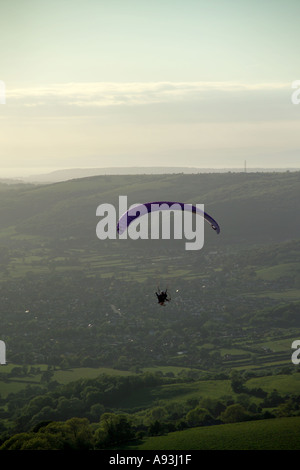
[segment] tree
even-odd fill
[[[200,406],[197,406],[197,407],[187,413],[186,418],[187,423],[191,426],[199,426],[211,424],[214,421],[211,415],[207,409]]]
[[[245,389],[244,384],[245,380],[237,371],[233,371],[231,375],[231,384],[232,390],[236,393],[240,394],[245,392]]]
[[[95,444],[96,448],[104,448],[102,447],[117,445],[128,441],[132,439],[135,435],[134,431],[131,424],[126,415],[123,414],[117,415],[113,413],[104,413],[100,419],[100,424],[99,428],[95,431]]]
[[[73,444],[75,450],[89,450],[92,445],[92,433],[89,422],[87,418],[78,418],[74,417],[66,421],[66,424],[69,428],[71,432]]]
[[[206,408],[211,414],[214,418],[217,418],[221,412],[225,410],[226,408],[225,404],[219,400],[208,397],[201,399],[199,404],[202,408]]]
[[[231,423],[245,421],[249,416],[243,406],[239,404],[235,404],[228,406],[225,411],[223,411],[220,415],[220,419],[225,423]]]
[[[154,421],[154,422],[150,424],[149,429],[149,435],[152,436],[160,435],[164,433],[164,427],[162,423],[161,423],[157,420]]]
[[[13,436],[7,440],[0,446],[0,450],[51,450],[53,449],[52,445],[49,441],[46,436],[39,436],[35,433],[18,433]]]
[[[92,432],[90,428],[89,421],[85,418],[72,418],[64,422],[52,422],[40,429],[38,434],[46,436],[48,440],[51,440],[54,449],[69,450],[88,450],[93,448],[93,439]]]
[[[52,378],[54,374],[55,373],[51,370],[47,370],[43,372],[41,376],[41,383],[49,383]]]

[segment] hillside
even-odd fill
[[[197,340],[203,341],[215,328],[215,334],[227,335],[230,329],[238,336],[239,328],[283,326],[299,327],[297,308],[289,304],[300,301],[299,286],[300,218],[298,204],[299,173],[265,174],[229,174],[185,175],[98,176],[44,186],[2,187],[0,210],[1,227],[0,236],[0,254],[2,266],[0,277],[2,339],[7,341],[8,353],[13,360],[20,361],[21,347],[25,347],[22,362],[30,357],[41,362],[45,361],[45,344],[54,361],[62,362],[61,355],[71,357],[76,354],[76,365],[82,364],[82,354],[90,364],[102,362],[108,367],[122,362],[114,353],[113,345],[118,343],[121,357],[129,356],[122,337],[125,330],[129,339],[135,338],[134,351],[125,361],[132,365],[152,363],[156,361],[176,364],[186,356],[173,358],[181,349],[193,355],[188,332],[183,341],[179,333],[183,321],[202,329]],[[118,205],[118,195],[128,195],[128,204],[154,199],[202,202],[209,213],[218,220],[222,232],[217,236],[206,223],[204,248],[196,253],[184,249],[184,240],[99,240],[96,235],[96,209],[98,205],[107,202]],[[168,286],[173,300],[163,317],[151,300],[157,285]],[[158,346],[156,353],[152,355],[150,346],[154,333],[159,327],[173,330],[173,339],[167,347]],[[149,338],[149,346],[144,349],[140,343],[142,337]],[[22,336],[25,330],[31,348],[26,348]],[[93,347],[90,351],[86,343],[89,337]],[[246,351],[243,362],[252,360]],[[194,354],[193,364],[201,360]],[[94,325],[87,332],[84,325]],[[110,316],[111,328],[106,324]]]
[[[86,168],[80,168],[60,169],[47,173],[35,174],[25,177],[20,177],[20,180],[25,182],[44,183],[51,183],[68,180],[76,178],[83,178],[100,175],[127,175],[166,174],[183,173],[187,174],[204,173],[216,173],[241,172],[242,168],[226,168],[222,169],[187,167],[164,167],[160,166],[152,167],[151,166],[145,167],[127,167]],[[248,168],[247,172],[272,172],[299,171],[299,168],[271,168],[267,169],[261,168]]]
[[[40,423],[66,421],[75,417],[88,421],[92,434],[102,418],[118,422],[115,416],[124,412],[134,435],[159,433],[194,427],[189,415],[207,407],[200,417],[206,426],[226,424],[221,413],[232,406],[243,406],[243,411],[237,420],[259,421],[299,415],[298,368],[291,360],[291,343],[300,336],[299,308],[300,302],[299,173],[252,173],[98,176],[45,185],[1,185],[0,220],[0,297],[0,339],[6,343],[7,364],[0,369],[0,417],[4,418],[0,432],[0,443],[25,430],[34,447]],[[108,203],[118,206],[118,195],[128,195],[128,204],[156,200],[174,200],[204,204],[205,208],[221,225],[219,236],[206,223],[204,248],[196,252],[184,250],[184,240],[99,240],[96,235],[96,210],[99,204]],[[155,291],[158,286],[168,289],[172,300],[163,308],[156,303]],[[50,438],[40,445],[54,446]]]
[[[222,228],[222,237],[218,240],[209,240],[220,246],[239,243],[266,243],[297,238],[299,234],[300,218],[297,204],[299,192],[299,172],[294,173],[238,173],[182,175],[152,175],[98,176],[42,186],[21,186],[16,190],[2,191],[0,214],[2,230],[12,225],[19,234],[39,235],[59,239],[69,237],[95,243],[96,209],[99,204],[108,203],[118,208],[118,195],[128,195],[128,205],[155,200],[168,200],[204,204],[205,209],[217,220]]]
[[[189,429],[181,432],[171,433],[166,436],[154,437],[149,438],[139,446],[133,446],[129,449],[150,450],[256,450],[299,450],[299,445],[300,417],[295,418],[290,418],[230,424],[200,428]]]

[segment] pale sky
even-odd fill
[[[300,167],[300,105],[291,103],[292,83],[300,79],[299,26],[300,0],[20,0],[0,0],[0,81],[5,84],[5,104],[0,104],[0,177],[46,172],[57,168],[125,166],[183,166],[218,168],[243,167],[245,159],[248,167],[274,168],[279,167]]]

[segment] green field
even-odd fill
[[[281,300],[279,299],[292,301],[295,300],[299,300],[300,298],[300,289],[287,289],[285,290],[276,292],[270,291],[266,291],[261,294],[256,295],[259,297],[266,297]]]
[[[300,450],[300,417],[293,417],[291,418],[285,418],[248,422],[244,422],[197,428],[193,428],[178,432],[174,432],[164,436],[154,437],[147,438],[144,442],[137,446],[130,447],[130,449],[149,450],[256,450]]]
[[[220,399],[225,396],[237,397],[232,390],[230,380],[195,380],[197,381],[165,384],[147,389],[141,393],[140,389],[137,393],[133,392],[129,395],[124,396],[119,402],[120,408],[124,409],[147,408],[158,405],[162,405],[172,403],[180,404],[192,399],[197,400],[207,397],[214,399]],[[246,384],[249,389],[259,387],[268,392],[276,390],[281,394],[298,394],[300,387],[300,374],[294,374],[288,375],[280,374],[248,379]],[[102,374],[106,374],[110,376],[127,376],[135,373],[132,372],[106,368],[76,368],[68,370],[58,370],[54,371],[53,380],[63,385],[77,380],[82,378],[87,379],[93,379]],[[20,390],[24,389],[29,385],[39,385],[41,382],[41,374],[48,368],[44,365],[40,365],[41,373],[36,375],[15,378],[13,377],[8,380],[3,380],[6,374],[16,366],[10,365],[0,368],[0,393],[3,398],[7,397],[9,393],[15,393]],[[161,368],[147,368],[143,372],[159,372],[164,373],[172,372],[176,376],[184,371],[188,372],[193,370],[187,368],[163,367]],[[262,401],[253,397],[251,401],[256,402]]]
[[[279,279],[285,276],[292,276],[298,273],[300,268],[300,267],[299,263],[295,262],[291,263],[286,263],[273,266],[259,269],[256,272],[257,276],[262,279],[265,280],[271,280],[271,281]]]
[[[14,367],[22,367],[15,364],[9,364],[0,368],[0,394],[4,399],[9,393],[15,393],[25,388],[29,385],[36,385],[41,383],[42,372],[47,370],[47,365],[35,365],[35,367],[40,369],[40,373],[31,376],[27,374],[23,377],[21,376],[17,378],[11,378],[8,380],[1,380],[5,378],[6,374],[10,373]],[[53,380],[63,385],[77,380],[83,378],[88,379],[92,379],[102,374],[106,374],[112,376],[116,375],[121,376],[126,376],[132,373],[128,371],[124,371],[108,368],[85,368],[77,368],[66,370],[63,369],[54,371]]]
[[[300,374],[287,375],[283,375],[269,376],[250,379],[247,383],[248,388],[260,387],[267,392],[271,392],[275,389],[282,394],[298,394],[300,389]]]

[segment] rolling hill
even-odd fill
[[[291,363],[291,345],[300,333],[299,313],[300,287],[299,255],[300,251],[300,217],[298,207],[300,173],[229,173],[143,175],[102,175],[49,184],[0,184],[0,296],[1,338],[7,345],[7,374],[1,371],[0,384],[5,397],[1,397],[0,412],[5,421],[4,431],[14,435],[14,430],[28,430],[29,417],[37,426],[40,420],[64,420],[79,416],[91,420],[92,428],[104,411],[118,413],[124,410],[137,419],[142,418],[147,429],[151,427],[150,417],[167,413],[169,425],[176,428],[200,399],[212,396],[212,389],[225,408],[239,399],[246,408],[250,422],[206,427],[157,437],[163,441],[145,441],[145,446],[189,448],[184,436],[190,436],[203,446],[221,446],[226,440],[226,447],[279,448],[283,433],[293,433],[282,418],[272,437],[269,427],[277,416],[298,416],[297,367]],[[219,222],[222,232],[217,236],[206,223],[204,248],[197,253],[185,251],[181,240],[99,240],[96,235],[96,209],[100,204],[109,203],[118,208],[119,195],[128,196],[128,205],[154,200],[171,200],[204,204],[205,210]],[[160,387],[156,383],[150,394],[145,390],[120,398],[118,384],[110,370],[141,380],[141,371],[162,368],[158,377],[179,382]],[[109,377],[105,393],[115,390],[113,406],[105,401],[90,376],[92,370],[108,370]],[[169,287],[173,299],[165,309],[157,305],[154,293],[157,285]],[[242,375],[237,390],[231,383],[231,372]],[[257,437],[264,433],[267,439],[251,441],[251,428]],[[242,428],[246,441],[235,441]],[[40,396],[52,393],[48,404]],[[264,422],[265,415],[271,412],[273,419]],[[60,384],[68,381],[68,387],[64,392]],[[72,376],[81,379],[72,386]],[[211,440],[206,445],[202,432]],[[27,401],[32,401],[32,408],[27,409]],[[172,412],[177,400],[177,412]],[[210,390],[203,386],[209,382]],[[272,395],[275,386],[279,391]],[[75,410],[71,403],[79,405]]]
[[[96,209],[100,204],[109,203],[118,208],[118,195],[128,195],[128,205],[155,200],[170,200],[203,204],[205,208],[220,224],[223,235],[217,240],[209,236],[209,241],[219,246],[239,244],[266,243],[285,241],[299,237],[300,219],[298,205],[300,172],[288,173],[242,173],[152,175],[97,176],[40,186],[22,185],[17,189],[2,190],[0,212],[1,230],[13,226],[18,234],[38,235],[47,238],[51,237],[56,239],[74,237],[83,242],[95,243]]]

